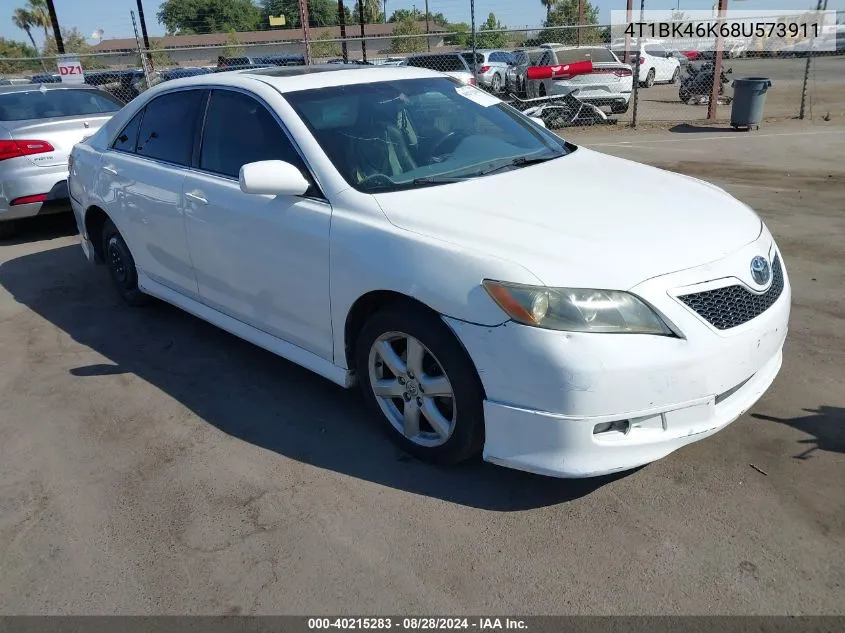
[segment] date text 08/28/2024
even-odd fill
[[[307,624],[308,630],[327,630],[334,629],[357,630],[387,630],[391,629],[404,630],[501,630],[527,630],[527,623],[522,619],[517,618],[485,617],[470,618],[464,617],[451,618],[447,617],[404,617],[400,618],[382,617],[339,617],[335,618],[323,617],[308,618]]]

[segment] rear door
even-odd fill
[[[105,153],[100,166],[104,186],[101,194],[111,210],[116,206],[115,222],[131,248],[140,272],[153,281],[194,299],[198,299],[198,289],[188,249],[184,216],[183,183],[187,169],[191,166],[198,137],[200,116],[207,94],[205,89],[183,89],[165,93],[153,99],[130,121],[113,142],[111,150]]]
[[[644,49],[652,59],[654,70],[655,68],[655,81],[666,81],[670,80],[676,65],[664,47],[658,44],[647,44]]]

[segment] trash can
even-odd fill
[[[736,78],[732,85],[734,92],[731,113],[731,126],[735,128],[744,127],[750,130],[753,125],[758,129],[763,116],[766,93],[772,85],[771,79],[756,77]]]

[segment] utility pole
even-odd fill
[[[722,25],[726,10],[727,10],[728,0],[718,0],[718,19],[719,23],[716,42],[716,50],[713,71],[713,80],[708,108],[708,121],[715,121],[717,113],[719,90],[721,86],[723,51]]]
[[[471,34],[472,56],[473,63],[472,68],[473,76],[477,86],[477,80],[478,64],[476,63],[476,52],[477,48],[476,37],[475,8],[475,0],[470,0],[471,22]]]
[[[581,47],[582,41],[582,34],[584,22],[584,0],[578,0],[579,12],[579,25],[577,33],[577,45]]]
[[[343,0],[338,0],[338,16],[340,31],[342,51],[342,58],[345,64],[348,62],[348,51],[346,37],[345,12],[345,8]]]
[[[300,19],[303,31],[306,64],[310,65],[312,61],[310,38],[309,16],[308,11],[307,0],[299,0],[300,15]]]
[[[425,0],[425,14],[426,32],[427,38],[426,36],[427,49],[429,53],[431,51],[430,40],[429,33],[430,35],[429,18],[429,9],[428,0]]]
[[[368,61],[367,60],[366,48],[365,31],[365,26],[364,9],[363,0],[358,0],[359,17],[360,27],[361,44],[362,56],[364,62]]]
[[[60,55],[65,53],[63,41],[59,24],[54,5],[52,0],[46,0],[49,15],[53,30],[56,43],[57,51]]]
[[[152,68],[152,57],[150,52],[150,44],[147,31],[143,8],[142,4],[142,0],[137,0],[138,15],[140,23],[144,47],[147,52],[146,55],[148,62]]]

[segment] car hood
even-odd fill
[[[528,269],[546,285],[628,289],[647,279],[715,261],[757,239],[763,227],[760,218],[747,206],[714,185],[693,178],[603,154],[580,147],[566,157],[464,182],[374,195],[389,221],[397,227],[509,260]]]

